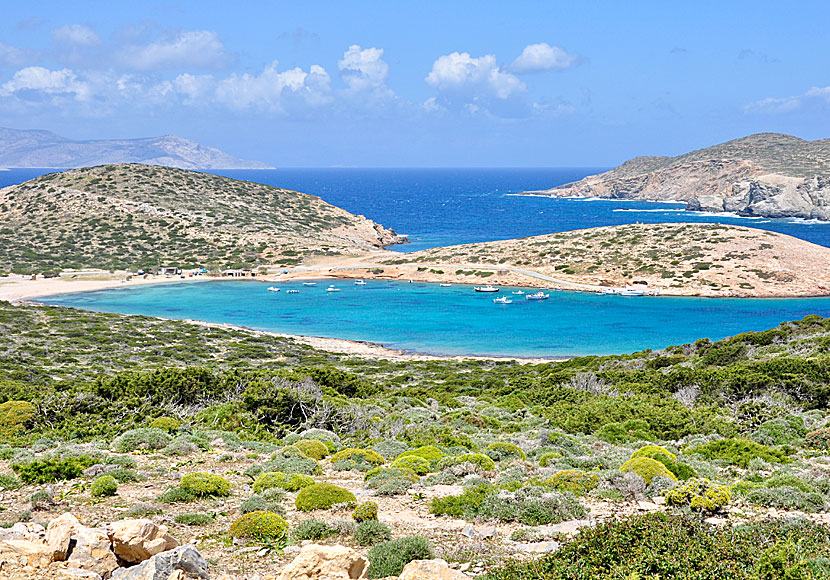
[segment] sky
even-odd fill
[[[55,1],[5,2],[0,27],[0,127],[48,130],[73,139],[133,138],[172,134],[280,167],[610,167],[636,155],[674,155],[757,132],[785,132],[808,140],[830,137],[830,40],[830,3],[821,1],[632,2],[490,1],[267,1]]]

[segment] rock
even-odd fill
[[[342,546],[327,546],[311,544],[303,547],[299,555],[280,573],[279,580],[347,580],[367,578],[369,564],[367,559],[360,555],[353,549]]]
[[[102,580],[102,576],[95,572],[89,570],[85,570],[78,568],[62,568],[64,569],[59,569],[60,573],[69,578],[93,580]]]
[[[84,526],[76,521],[73,527],[72,536],[74,542],[67,560],[71,566],[95,572],[105,577],[118,567],[118,562],[116,556],[110,549],[110,541],[104,530]]]
[[[470,538],[475,538],[476,536],[476,532],[474,528],[471,524],[468,524],[462,529],[461,534],[463,535]]]
[[[482,529],[476,533],[476,537],[483,539],[496,538],[498,534],[498,529],[494,526],[489,526]]]
[[[56,561],[66,560],[70,545],[70,535],[77,520],[70,514],[65,514],[50,523],[47,530],[37,524],[27,524],[19,523],[0,534],[0,563],[9,562],[39,568],[43,568]]]
[[[128,568],[118,568],[111,576],[112,580],[209,580],[208,565],[196,548],[190,545],[184,545],[155,555],[138,565]]]
[[[549,553],[555,551],[559,548],[560,544],[555,541],[542,541],[540,542],[533,542],[516,544],[512,549],[517,552],[534,553]]]
[[[439,559],[433,559],[431,560],[415,560],[408,563],[404,568],[398,580],[469,580],[466,575],[449,567],[446,561]]]
[[[593,525],[592,520],[580,520],[570,520],[553,525],[538,528],[544,533],[549,534],[561,533],[569,536],[575,534],[581,527]]]
[[[107,535],[112,544],[112,549],[116,556],[125,562],[134,564],[142,562],[159,553],[170,550],[178,546],[179,542],[169,534],[166,526],[156,524],[148,519],[128,519],[111,523],[107,529]]]
[[[76,517],[70,513],[65,513],[49,523],[46,530],[45,541],[52,551],[52,561],[64,561],[68,558],[71,536],[75,526],[80,524]]]

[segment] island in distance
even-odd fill
[[[745,216],[830,220],[830,139],[808,141],[789,135],[773,133],[760,133],[674,157],[636,157],[609,171],[543,191],[525,192],[529,194],[562,197],[587,197],[686,202],[688,211],[730,212]]]
[[[133,139],[91,140],[73,140],[62,137],[49,131],[0,128],[0,167],[15,168],[71,168],[95,166],[112,163],[140,163],[150,165],[162,165],[185,169],[274,169],[270,165],[260,162],[241,159],[215,148],[207,147],[190,140],[171,135]]]

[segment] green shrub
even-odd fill
[[[709,512],[715,512],[720,510],[731,501],[731,493],[728,487],[715,484],[706,479],[691,479],[683,484],[676,486],[665,493],[666,504],[673,506],[690,506],[693,510]]]
[[[177,432],[181,424],[180,420],[170,417],[157,417],[149,425],[150,428],[157,429],[170,433]]]
[[[353,505],[357,502],[354,494],[346,489],[329,483],[316,483],[300,490],[295,500],[295,505],[298,510],[303,511],[310,511],[318,509],[322,509],[326,510],[337,504],[349,504]]]
[[[184,475],[180,482],[180,488],[191,493],[197,497],[224,497],[230,495],[230,482],[223,477],[218,475],[205,472],[194,472]]]
[[[309,475],[317,475],[322,474],[322,469],[319,463],[315,460],[304,457],[290,457],[274,456],[270,461],[260,464],[254,465],[245,470],[245,475],[253,478],[257,475],[264,472],[282,472],[288,474],[295,473]]]
[[[18,434],[24,429],[24,424],[32,420],[36,414],[37,410],[36,406],[27,401],[17,400],[10,400],[0,404],[0,435],[13,436]]]
[[[125,432],[114,440],[112,447],[114,452],[121,453],[127,453],[135,451],[151,451],[163,449],[173,440],[172,436],[164,430],[157,428],[140,428],[131,430]]]
[[[90,487],[90,495],[94,497],[106,497],[115,495],[117,491],[118,483],[116,479],[110,475],[102,475],[93,480]]]
[[[385,459],[378,453],[370,449],[346,448],[332,455],[330,458],[331,463],[334,463],[345,460],[349,460],[362,461],[377,466],[385,463]]]
[[[712,441],[692,448],[689,452],[699,454],[710,460],[719,459],[731,464],[746,468],[751,460],[759,458],[769,463],[782,463],[788,461],[784,451],[766,446],[747,439],[737,438],[731,438]]]
[[[298,474],[287,474],[280,472],[267,472],[259,475],[253,483],[253,490],[257,493],[267,489],[278,488],[293,492],[314,484],[314,479],[308,475]]]
[[[814,577],[810,570],[808,563],[800,559],[797,548],[792,541],[777,542],[777,543],[762,553],[758,565],[758,580],[810,580]]]
[[[431,470],[432,464],[429,460],[418,456],[402,456],[394,460],[390,466],[392,469],[408,469],[419,475],[425,475]]]
[[[124,468],[116,468],[106,472],[106,475],[109,475],[113,477],[120,483],[125,483],[142,481],[143,477],[133,470]]]
[[[647,422],[639,419],[631,419],[621,422],[613,422],[605,424],[594,433],[597,438],[612,443],[627,443],[635,441],[647,441],[657,438]]]
[[[321,441],[313,439],[302,439],[292,444],[292,446],[300,450],[305,456],[315,460],[320,460],[326,457],[329,453],[329,448]]]
[[[388,526],[376,520],[365,520],[358,524],[355,529],[354,534],[355,541],[362,546],[371,546],[391,539],[391,531]]]
[[[744,494],[744,498],[749,504],[791,511],[796,510],[811,513],[825,510],[828,504],[823,495],[815,491],[806,491],[795,486],[783,485],[774,487],[762,487],[750,490]]]
[[[259,542],[267,542],[269,543],[278,542],[285,539],[289,526],[285,519],[276,513],[264,511],[256,511],[244,515],[233,522],[230,527],[229,532],[231,537],[250,539]]]
[[[428,539],[422,536],[410,536],[384,542],[373,547],[367,554],[370,564],[368,576],[372,578],[383,578],[389,576],[398,576],[410,561],[424,559],[432,559],[434,555]]]
[[[14,490],[18,489],[22,486],[22,482],[18,478],[11,474],[0,473],[0,490]]]
[[[417,483],[419,479],[416,473],[412,469],[400,467],[391,468],[377,467],[367,472],[363,477],[367,487],[376,488],[389,480],[401,478],[413,483]]]
[[[484,453],[495,461],[501,461],[513,459],[527,460],[527,456],[523,450],[514,443],[500,441],[492,443],[485,448]]]
[[[808,431],[805,427],[803,418],[795,415],[788,415],[790,416],[774,418],[764,422],[760,425],[750,434],[749,438],[758,443],[766,445],[788,445],[800,443]]]
[[[809,448],[824,451],[830,450],[830,427],[824,427],[807,433],[805,437],[805,445]]]
[[[292,537],[297,541],[311,540],[316,541],[322,540],[338,533],[324,521],[314,518],[302,521],[293,528],[292,533]]]
[[[251,513],[257,511],[267,511],[276,513],[285,516],[285,509],[279,504],[280,500],[277,498],[269,498],[258,495],[254,495],[242,502],[239,509],[241,514]]]
[[[377,504],[371,501],[367,501],[356,506],[353,515],[353,519],[358,523],[371,520],[378,520],[378,508]]]
[[[183,513],[174,516],[174,521],[180,524],[192,526],[198,526],[207,525],[213,522],[215,518],[215,516],[211,514],[199,513]]]
[[[197,497],[192,491],[184,489],[180,487],[174,487],[161,494],[158,498],[159,503],[185,503],[194,501]]]
[[[388,460],[398,457],[401,454],[408,450],[409,447],[406,443],[392,439],[386,439],[372,446],[372,449]]]
[[[458,455],[445,457],[439,460],[437,468],[442,469],[464,463],[471,463],[475,465],[483,471],[487,472],[495,470],[495,463],[493,459],[482,453],[466,453]]]
[[[54,496],[52,492],[48,490],[38,490],[30,496],[29,500],[34,510],[45,509],[53,504]]]
[[[546,467],[550,466],[554,464],[564,456],[558,452],[545,452],[539,457],[538,462],[540,467]]]
[[[567,491],[577,495],[585,495],[597,487],[599,481],[599,477],[596,473],[592,473],[581,470],[564,470],[554,474],[544,482],[560,491]]]
[[[430,445],[426,446],[422,446],[415,449],[405,451],[398,456],[397,458],[415,456],[427,460],[430,464],[434,464],[438,460],[446,455],[441,449],[435,446]]]
[[[661,463],[653,459],[646,457],[639,457],[630,459],[623,464],[620,470],[624,472],[634,472],[645,480],[646,484],[651,483],[652,479],[658,476],[665,477],[670,479],[677,480],[676,476]]]
[[[81,456],[62,459],[46,459],[36,460],[23,464],[13,464],[11,467],[23,482],[31,484],[51,483],[80,477],[85,469],[96,463],[95,459],[89,456]]]
[[[655,445],[647,445],[634,452],[631,456],[632,459],[640,457],[647,457],[660,462],[680,480],[687,480],[697,475],[694,469],[690,466],[686,464],[678,462],[676,456],[663,447]]]

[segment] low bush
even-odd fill
[[[291,492],[296,491],[314,484],[314,479],[308,475],[298,474],[287,474],[280,472],[267,472],[259,475],[253,483],[253,489],[256,494],[267,489],[278,488]]]
[[[516,459],[526,460],[527,456],[523,450],[514,443],[500,441],[492,443],[485,448],[484,453],[489,457],[495,461],[502,461]]]
[[[134,470],[125,468],[117,468],[106,471],[106,474],[111,476],[116,479],[119,483],[126,483],[142,481],[144,477],[140,475]]]
[[[14,490],[18,489],[22,486],[22,482],[15,476],[11,474],[0,473],[0,490]]]
[[[539,456],[538,462],[540,467],[546,467],[550,466],[554,464],[564,456],[558,452],[546,452]]]
[[[354,534],[355,541],[362,546],[369,546],[381,543],[391,539],[391,531],[388,526],[376,520],[366,520],[358,524],[355,529]]]
[[[623,472],[632,472],[638,475],[649,485],[653,478],[659,476],[677,480],[676,476],[664,465],[658,461],[647,457],[638,457],[629,460],[624,463],[620,469]]]
[[[302,521],[295,526],[291,533],[292,537],[297,541],[304,541],[306,540],[319,541],[336,534],[338,532],[328,525],[325,521],[313,518]]]
[[[378,453],[370,449],[348,448],[339,451],[331,456],[330,460],[332,464],[345,460],[361,460],[374,466],[377,466],[385,463],[385,459]]]
[[[406,443],[392,439],[386,439],[372,446],[372,449],[381,455],[387,460],[396,458],[410,448]]]
[[[110,475],[102,475],[93,480],[90,486],[90,495],[94,497],[106,497],[115,495],[118,487],[118,483],[116,479]]]
[[[161,494],[157,499],[160,503],[185,503],[194,501],[198,498],[192,491],[184,489],[180,487],[174,487]]]
[[[7,436],[13,436],[17,435],[24,429],[24,425],[31,421],[35,416],[37,409],[35,405],[27,401],[17,400],[9,400],[0,404],[0,435]]]
[[[731,492],[727,486],[714,484],[706,479],[692,479],[682,484],[674,487],[665,493],[666,504],[672,506],[688,506],[695,511],[714,512],[719,511],[731,501]]]
[[[437,515],[448,515],[469,520],[480,519],[494,519],[502,521],[518,521],[527,525],[539,525],[559,522],[583,516],[586,512],[577,499],[569,493],[553,492],[538,486],[523,487],[514,492],[503,490],[487,485],[478,485],[465,489],[461,495],[435,498],[430,503],[430,513]]]
[[[751,460],[759,458],[769,463],[783,463],[787,461],[786,452],[747,439],[737,438],[732,438],[712,441],[692,448],[689,452],[699,454],[708,459],[712,460],[716,459],[725,461],[730,464],[746,468]]]
[[[393,461],[390,467],[394,469],[408,469],[419,475],[425,475],[430,472],[433,463],[424,458],[412,455],[414,456],[403,456],[399,457]]]
[[[180,488],[185,491],[191,493],[196,497],[224,497],[230,495],[230,482],[223,477],[218,475],[205,472],[195,472],[184,475],[180,482]]]
[[[153,451],[163,449],[172,442],[173,438],[168,432],[158,428],[140,428],[130,430],[125,432],[114,440],[112,446],[113,451],[120,453],[128,453],[136,451]]]
[[[625,421],[608,423],[599,428],[594,434],[598,438],[604,441],[617,444],[638,441],[647,441],[656,439],[656,437],[646,421],[635,419]]]
[[[181,422],[175,418],[163,416],[154,419],[149,425],[150,428],[157,429],[170,433],[174,433],[180,428]]]
[[[560,491],[567,491],[577,495],[585,495],[597,487],[599,480],[599,476],[595,473],[588,472],[580,470],[564,470],[556,473],[546,480],[545,483]]]
[[[295,505],[298,510],[303,511],[310,511],[320,509],[326,510],[337,504],[344,504],[353,505],[357,502],[354,494],[346,489],[329,483],[316,483],[300,490],[295,500]]]
[[[242,502],[239,508],[241,514],[245,514],[257,511],[267,511],[276,513],[285,516],[285,510],[280,504],[278,499],[269,498],[258,495],[254,495]]]
[[[266,511],[256,511],[243,515],[232,523],[229,529],[230,537],[249,539],[259,542],[275,543],[285,539],[289,526],[285,519],[281,516],[275,513]]]
[[[215,516],[211,514],[199,513],[183,513],[174,516],[174,521],[180,524],[192,526],[198,526],[207,525],[211,523],[215,520]]]
[[[367,501],[356,506],[352,517],[358,523],[371,520],[378,520],[378,508],[377,504],[371,501]]]
[[[789,416],[775,418],[764,422],[755,429],[749,436],[750,439],[760,444],[776,446],[779,445],[789,445],[800,443],[808,431],[804,425],[804,421],[802,417],[795,415],[787,415]]]
[[[316,460],[320,460],[326,457],[329,453],[329,448],[321,441],[314,439],[301,439],[292,444],[292,447],[294,447],[301,451],[306,457]]]
[[[290,457],[284,457],[280,455],[276,455],[268,461],[264,463],[254,465],[245,470],[245,475],[253,478],[257,475],[264,472],[282,472],[288,474],[296,473],[307,475],[318,475],[322,474],[322,469],[319,463],[315,460],[305,457],[296,456]]]
[[[431,559],[435,557],[428,539],[422,536],[410,536],[384,542],[373,547],[367,555],[370,564],[368,578],[382,578],[390,576],[399,576],[406,564],[414,560]]]
[[[775,487],[761,487],[750,490],[743,494],[744,499],[749,503],[754,505],[792,511],[796,510],[811,513],[818,512],[826,509],[828,504],[823,495],[814,491],[805,491],[789,484]]]
[[[39,484],[74,479],[81,476],[84,470],[97,462],[94,458],[87,456],[80,456],[61,459],[53,458],[47,458],[33,461],[23,464],[13,464],[11,468],[23,482],[30,484]]]
[[[646,457],[661,462],[678,480],[687,480],[697,475],[694,469],[690,466],[684,463],[678,462],[676,455],[670,452],[663,447],[655,445],[648,445],[639,449],[632,454],[630,458]]]
[[[401,478],[413,483],[417,483],[419,479],[416,473],[412,469],[401,467],[390,467],[388,468],[378,467],[369,471],[365,474],[364,479],[366,486],[372,488],[376,488],[389,480]]]
[[[438,470],[464,463],[470,463],[476,466],[484,472],[489,472],[495,470],[495,463],[493,459],[486,455],[481,453],[464,453],[459,455],[445,457],[439,460],[437,466]]]
[[[432,445],[422,446],[415,449],[404,451],[397,458],[406,457],[418,457],[426,460],[431,464],[433,464],[446,455],[440,448]]]
[[[805,437],[805,444],[808,448],[822,451],[826,451],[830,450],[830,427],[824,427],[807,433]]]

